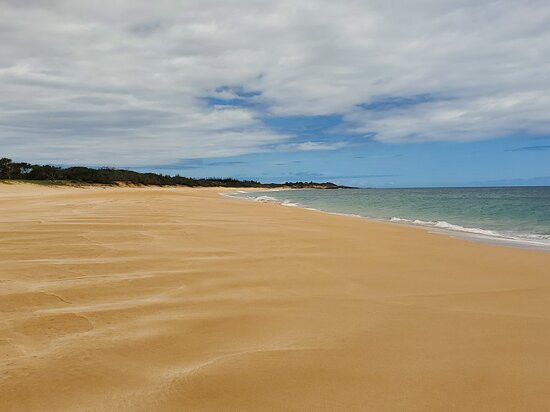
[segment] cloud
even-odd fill
[[[239,0],[229,2],[221,0],[157,1],[133,0],[82,2],[66,0],[0,0],[0,90],[0,146],[3,154],[30,161],[125,166],[142,166],[174,163],[183,158],[223,157],[273,150],[334,150],[345,146],[351,136],[373,138],[383,142],[463,141],[513,135],[542,135],[550,133],[550,78],[547,73],[550,62],[550,4],[544,0],[482,2],[471,0],[411,1],[349,0],[337,3],[325,0],[311,2]],[[302,137],[323,119],[331,120],[324,126],[336,128],[329,141],[315,142],[315,136]],[[306,120],[288,125],[288,119]]]
[[[511,149],[505,150],[510,152],[525,151],[541,151],[550,150],[550,145],[539,145],[535,146],[528,146]]]
[[[542,135],[550,132],[550,119],[544,115],[545,108],[550,108],[550,96],[540,91],[505,93],[501,92],[488,96],[474,96],[463,98],[427,101],[405,108],[397,107],[386,110],[366,110],[358,109],[348,114],[346,118],[352,124],[354,133],[374,135],[377,140],[388,142],[419,142],[444,140],[455,141],[467,141],[516,135]]]
[[[295,172],[289,172],[283,175],[274,176],[270,174],[266,174],[267,178],[276,181],[296,181],[300,180],[326,182],[324,181],[340,180],[344,179],[344,180],[369,179],[382,179],[382,181],[387,178],[401,176],[394,174],[372,174],[350,175],[336,175],[305,171],[297,171]],[[252,177],[244,177],[248,179]]]
[[[225,160],[215,161],[205,161],[201,159],[188,159],[173,164],[155,165],[152,169],[159,170],[188,170],[210,168],[208,167],[226,166],[243,165],[248,163],[244,161],[235,161]],[[148,170],[152,167],[139,168],[139,167],[135,169]]]
[[[284,152],[303,151],[317,151],[336,150],[347,146],[347,143],[343,142],[328,143],[322,142],[318,142],[308,141],[306,142],[294,143],[282,144],[275,146],[275,150]]]
[[[471,182],[470,184],[478,186],[550,186],[550,176],[539,176],[537,177],[527,178],[505,179],[483,181]]]

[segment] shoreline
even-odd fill
[[[444,228],[435,226],[435,222],[425,222],[417,224],[410,220],[398,218],[387,219],[370,217],[351,213],[333,212],[306,206],[284,200],[275,199],[257,200],[257,198],[249,198],[235,195],[242,195],[248,193],[275,192],[295,189],[281,189],[247,190],[242,189],[232,193],[220,192],[220,195],[235,199],[240,199],[248,201],[263,203],[272,203],[287,207],[296,207],[305,210],[314,211],[331,215],[343,216],[377,222],[384,223],[395,224],[404,227],[422,229],[428,231],[429,233],[442,234],[453,238],[476,243],[486,244],[517,249],[550,252],[550,242],[546,242],[521,238],[514,238],[501,235],[493,235],[475,232],[472,230],[478,230],[486,232],[490,230],[464,227],[458,226],[462,229],[456,229]]]

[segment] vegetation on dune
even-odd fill
[[[19,163],[3,157],[0,161],[0,180],[10,180],[58,183],[79,183],[112,185],[122,183],[140,185],[207,187],[279,187],[283,186],[295,188],[336,188],[341,187],[332,183],[296,182],[288,182],[284,184],[265,184],[251,180],[241,180],[230,178],[190,178],[177,175],[173,176],[153,173],[141,173],[129,170],[108,168],[68,167],[66,168],[48,165],[35,165],[23,162]]]

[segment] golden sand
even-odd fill
[[[423,230],[291,208],[224,198],[215,190],[156,188],[79,188],[0,184],[0,410],[73,411],[85,410],[172,411],[279,411],[550,410],[550,253],[471,243]]]

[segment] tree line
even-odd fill
[[[314,187],[319,188],[336,188],[341,187],[332,183],[296,182],[287,182],[283,185],[279,184],[265,184],[252,180],[241,180],[230,178],[190,178],[177,175],[173,176],[153,173],[142,173],[129,170],[110,168],[62,167],[47,165],[38,165],[21,162],[14,162],[8,158],[0,158],[0,180],[19,180],[64,182],[113,185],[120,183],[126,183],[140,185],[175,186],[206,187],[277,187],[284,186],[296,188]]]

